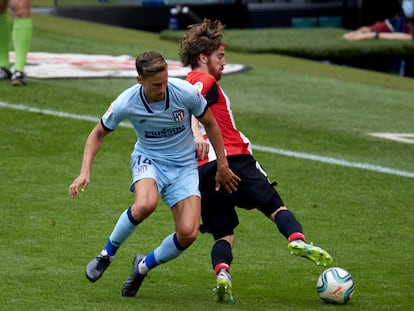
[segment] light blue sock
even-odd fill
[[[110,256],[114,256],[119,248],[122,244],[137,228],[138,224],[133,218],[131,212],[131,208],[126,209],[121,215],[110,236],[105,247],[106,252]]]
[[[181,247],[179,244],[175,233],[172,233],[163,240],[159,247],[145,257],[145,264],[149,270],[160,264],[164,263],[173,259],[179,256],[183,252],[185,248]]]

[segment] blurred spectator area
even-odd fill
[[[95,0],[92,6],[85,5],[91,0],[86,1],[84,6],[71,6],[69,0],[54,0],[55,4],[54,13],[59,16],[81,19],[131,28],[157,32],[168,28],[171,8],[187,6],[190,14],[180,14],[176,16],[179,28],[183,29],[195,21],[195,17],[202,18],[220,19],[229,28],[257,28],[280,27],[339,27],[352,29],[393,15],[398,7],[398,0],[117,0]]]
[[[219,19],[225,24],[227,29],[249,29],[282,28],[290,28],[299,35],[308,28],[313,28],[312,34],[323,33],[331,28],[339,32],[344,29],[355,29],[363,25],[369,25],[377,21],[391,17],[400,9],[398,0],[84,0],[81,5],[71,5],[72,0],[55,0],[55,6],[53,12],[59,16],[85,20],[153,32],[160,32],[167,29],[186,29],[188,25],[199,21],[204,18]],[[385,72],[390,72],[412,77],[414,73],[414,57],[406,55],[405,48],[393,43],[394,52],[389,52],[388,42],[372,45],[367,42],[361,42],[350,55],[349,46],[344,46],[344,41],[340,40],[332,43],[329,47],[319,47],[319,40],[311,41],[307,47],[291,52],[311,51],[319,55],[328,53],[326,60],[333,63]],[[300,57],[313,59],[311,56],[293,54]],[[304,28],[298,32],[293,28]],[[281,50],[287,50],[284,45]],[[274,51],[279,54],[284,51]]]

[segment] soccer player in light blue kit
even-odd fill
[[[205,100],[191,84],[180,79],[168,77],[168,66],[162,55],[154,50],[140,54],[136,59],[137,79],[138,83],[120,94],[88,136],[85,146],[80,174],[69,187],[69,196],[76,197],[78,190],[85,191],[90,181],[90,173],[94,159],[106,135],[117,128],[121,121],[129,119],[133,125],[138,138],[131,156],[132,182],[131,189],[134,193],[134,204],[122,213],[101,253],[88,264],[85,272],[88,279],[93,283],[98,280],[113,260],[120,246],[157,207],[158,193],[170,207],[175,223],[176,231],[165,238],[155,250],[146,255],[139,254],[134,257],[131,273],[121,289],[122,296],[132,297],[136,294],[149,270],[178,256],[195,241],[199,227],[201,208],[196,150],[191,125],[191,115],[197,117],[206,127],[218,158],[218,166],[216,176],[216,188],[222,186],[229,192],[235,191],[240,180],[229,168],[225,155],[223,142],[220,130]]]

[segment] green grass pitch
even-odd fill
[[[287,251],[287,243],[271,222],[255,211],[240,211],[241,223],[237,229],[232,270],[236,304],[218,305],[211,300],[214,277],[210,264],[211,236],[202,235],[180,258],[152,270],[135,299],[125,299],[120,296],[120,289],[130,270],[132,258],[136,253],[151,251],[173,228],[172,218],[166,205],[160,202],[158,209],[121,248],[116,259],[100,281],[91,285],[84,276],[84,267],[102,248],[120,213],[131,204],[129,158],[135,139],[132,129],[120,128],[108,136],[96,160],[89,189],[74,200],[67,195],[67,188],[79,171],[84,142],[94,123],[0,106],[0,285],[0,310],[9,310],[282,310],[286,311],[345,310],[410,310],[413,290],[413,224],[414,178],[298,158],[256,150],[255,155],[261,162],[289,207],[301,222],[308,240],[327,249],[334,258],[334,264],[349,271],[355,279],[355,295],[345,307],[324,305],[316,295],[316,280],[323,269],[301,258],[291,257]],[[228,52],[226,56],[229,63],[242,63],[252,68],[247,72],[223,77],[222,85],[230,98],[238,127],[257,145],[394,169],[414,173],[414,144],[401,143],[368,136],[368,132],[414,133],[414,80],[269,54],[259,55]],[[147,49],[158,49],[169,59],[178,60],[178,43],[163,41],[154,34],[34,14],[33,51],[136,55]],[[100,118],[112,100],[125,88],[135,83],[135,79],[104,79],[32,80],[23,88],[13,88],[6,82],[0,82],[0,102]]]

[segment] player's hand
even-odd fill
[[[81,187],[81,192],[85,192],[88,185],[89,185],[90,181],[90,179],[89,174],[82,174],[78,176],[69,187],[68,192],[69,195],[73,198],[77,196],[79,187]]]
[[[207,157],[209,150],[210,146],[208,142],[205,138],[201,136],[199,137],[195,137],[194,142],[195,140],[195,148],[197,153],[197,157],[199,160],[203,160]]]
[[[216,174],[216,179],[215,177],[216,183],[215,190],[217,191],[219,190],[222,185],[226,191],[230,193],[237,190],[238,183],[239,183],[241,179],[235,174],[233,172],[228,166],[222,168],[218,168]]]

